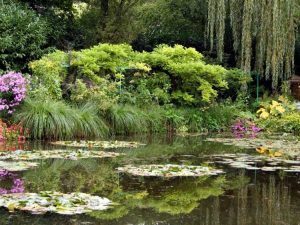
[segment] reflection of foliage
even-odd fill
[[[97,160],[85,160],[71,161],[57,160],[51,161],[50,160],[41,164],[37,174],[37,172],[32,170],[25,173],[24,177],[26,181],[27,190],[35,192],[44,190],[61,191],[66,193],[71,192],[75,192],[79,191],[93,194],[106,195],[112,192],[116,187],[118,180],[117,174],[115,174],[111,164],[107,163],[104,160],[100,165]],[[41,176],[43,178],[41,181]]]
[[[181,183],[173,188],[168,189],[161,198],[156,198],[151,197],[144,199],[143,204],[149,207],[154,208],[159,212],[168,213],[174,215],[184,213],[189,213],[198,206],[200,201],[209,197],[214,196],[218,196],[224,193],[223,187],[225,183],[225,177],[219,177],[215,179],[211,179],[207,177],[202,177],[196,180],[189,180]]]
[[[105,211],[95,211],[88,213],[88,215],[94,218],[104,220],[112,220],[120,218],[128,214],[129,210],[127,206],[123,206],[119,205],[121,206],[115,206],[111,209],[109,209]]]

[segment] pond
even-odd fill
[[[65,193],[81,192],[107,198],[114,203],[109,209],[101,211],[94,211],[78,215],[61,215],[54,213],[48,213],[41,215],[35,215],[28,212],[18,211],[10,212],[4,208],[0,208],[0,224],[21,225],[31,224],[40,225],[44,224],[85,225],[89,224],[110,225],[139,224],[202,225],[254,225],[265,225],[300,224],[300,177],[297,172],[246,170],[242,168],[233,168],[223,164],[216,163],[207,156],[212,155],[220,155],[228,153],[240,153],[257,154],[254,149],[244,149],[234,146],[205,141],[206,137],[172,137],[142,136],[126,138],[118,137],[118,140],[137,141],[147,144],[136,148],[108,149],[104,151],[124,153],[117,157],[110,158],[69,160],[63,159],[37,159],[38,165],[22,172],[14,172],[17,177],[23,181],[25,192],[55,191]],[[128,165],[147,165],[150,164],[175,164],[203,166],[208,166],[223,170],[225,173],[212,176],[190,177],[150,177],[134,176],[127,173],[118,172],[116,168]],[[30,150],[34,149],[38,150],[73,149],[68,147],[56,146],[41,142],[28,143],[24,148]],[[7,181],[1,180],[0,189],[8,186]]]

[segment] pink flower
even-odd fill
[[[20,104],[24,99],[26,95],[26,80],[21,73],[12,72],[8,72],[10,73],[5,74],[0,77],[0,111],[5,110],[10,114],[14,113],[14,108]]]

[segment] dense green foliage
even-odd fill
[[[111,95],[109,99],[113,100],[118,97],[124,103],[145,103],[145,101],[151,102],[155,100],[159,103],[168,103],[169,101],[183,105],[197,105],[210,102],[218,96],[218,90],[222,90],[227,89],[227,78],[232,81],[235,79],[239,82],[249,82],[240,71],[230,71],[220,66],[206,64],[202,55],[193,48],[185,48],[179,45],[172,47],[164,45],[159,46],[151,52],[136,52],[128,45],[123,44],[119,45],[102,44],[91,48],[80,51],[75,51],[68,53],[58,51],[45,56],[41,59],[30,64],[33,76],[38,78],[35,83],[36,87],[42,88],[46,96],[50,96],[54,99],[61,99],[63,94],[62,85],[74,88],[72,98],[79,100],[81,94],[86,97],[85,89],[87,85],[92,88],[94,94],[103,95]],[[130,98],[130,94],[134,95],[136,99],[126,100],[126,96]],[[96,89],[95,85],[100,85],[101,91]],[[78,93],[78,89],[81,89],[82,93]],[[39,92],[36,88],[35,92]]]
[[[223,61],[225,29],[225,21],[227,17],[226,8],[230,8],[230,21],[232,33],[233,46],[237,61],[237,65],[246,72],[253,70],[258,71],[265,80],[272,80],[272,89],[277,89],[281,82],[291,77],[293,72],[294,66],[295,35],[297,23],[294,21],[297,15],[296,8],[298,0],[274,0],[270,1],[266,0],[232,0],[228,1],[220,0],[208,0],[208,37],[210,41],[211,52],[214,48],[215,43],[219,61]],[[255,57],[253,61],[253,54]]]
[[[33,138],[68,138],[72,137],[101,136],[108,133],[115,134],[131,134],[135,133],[172,131],[183,132],[202,132],[226,130],[238,113],[230,104],[219,105],[215,104],[219,93],[225,96],[227,88],[231,96],[237,96],[239,87],[250,80],[249,76],[238,70],[228,70],[220,66],[207,64],[203,55],[192,48],[188,48],[178,45],[172,47],[165,45],[160,45],[151,52],[135,52],[130,45],[122,44],[117,45],[107,44],[100,44],[89,49],[69,52],[57,51],[44,56],[40,60],[32,61],[29,65],[32,73],[30,85],[29,99],[24,105],[14,116],[16,120],[22,123],[24,127],[30,130]],[[228,89],[227,79],[232,88]],[[213,102],[214,106],[206,107]]]
[[[64,138],[94,136],[98,137],[107,134],[128,134],[144,132],[199,132],[227,130],[236,117],[256,118],[249,111],[255,112],[258,103],[252,100],[258,87],[259,94],[271,88],[275,91],[293,73],[294,51],[296,47],[296,60],[299,54],[295,27],[299,24],[299,0],[285,1],[273,0],[272,2],[253,0],[221,1],[211,0],[206,1],[160,0],[156,1],[134,0],[115,1],[111,0],[80,1],[68,0],[59,1],[33,0],[3,0],[0,9],[0,74],[8,70],[19,70],[30,75],[26,102],[12,117],[32,131],[32,138]],[[259,71],[260,89],[252,80]],[[239,67],[243,70],[231,68],[233,66]]]
[[[30,136],[35,139],[39,139],[43,138],[48,139],[57,139],[80,137],[99,137],[107,134],[107,128],[104,122],[97,115],[93,105],[88,105],[78,108],[71,107],[63,103],[49,100],[45,101],[29,100],[28,99],[18,113],[15,114],[15,120],[21,123],[24,127],[30,131]]]
[[[20,4],[3,4],[0,8],[0,71],[12,70],[19,70],[25,68],[27,63],[31,60],[41,56],[45,52],[45,48],[47,40],[48,30],[48,23],[35,12]]]

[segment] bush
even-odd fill
[[[48,32],[48,24],[33,11],[24,6],[20,4],[11,2],[7,4],[5,3],[1,5],[0,10],[0,74],[2,69],[3,71],[12,70],[18,70],[22,69],[26,66],[29,61],[35,59],[39,57],[44,53],[44,45],[46,44]]]
[[[216,99],[219,90],[227,88],[226,78],[227,70],[221,66],[206,64],[202,55],[193,48],[188,48],[178,45],[172,47],[165,45],[158,46],[151,52],[145,52],[141,53],[133,51],[130,45],[122,44],[117,45],[107,44],[102,44],[80,51],[74,51],[68,54],[59,51],[45,56],[41,59],[30,64],[33,76],[38,77],[40,83],[49,89],[49,94],[54,98],[59,99],[61,96],[61,86],[68,90],[79,78],[90,87],[112,82],[118,87],[118,94],[123,103],[139,103],[151,105],[152,103],[165,104],[171,102],[182,105],[199,105],[206,104]],[[134,98],[128,97],[134,95]]]
[[[0,111],[4,111],[9,113],[9,114],[13,113],[13,112],[18,105],[23,101],[26,95],[26,84],[27,84],[26,80],[21,73],[10,72],[0,77]]]

